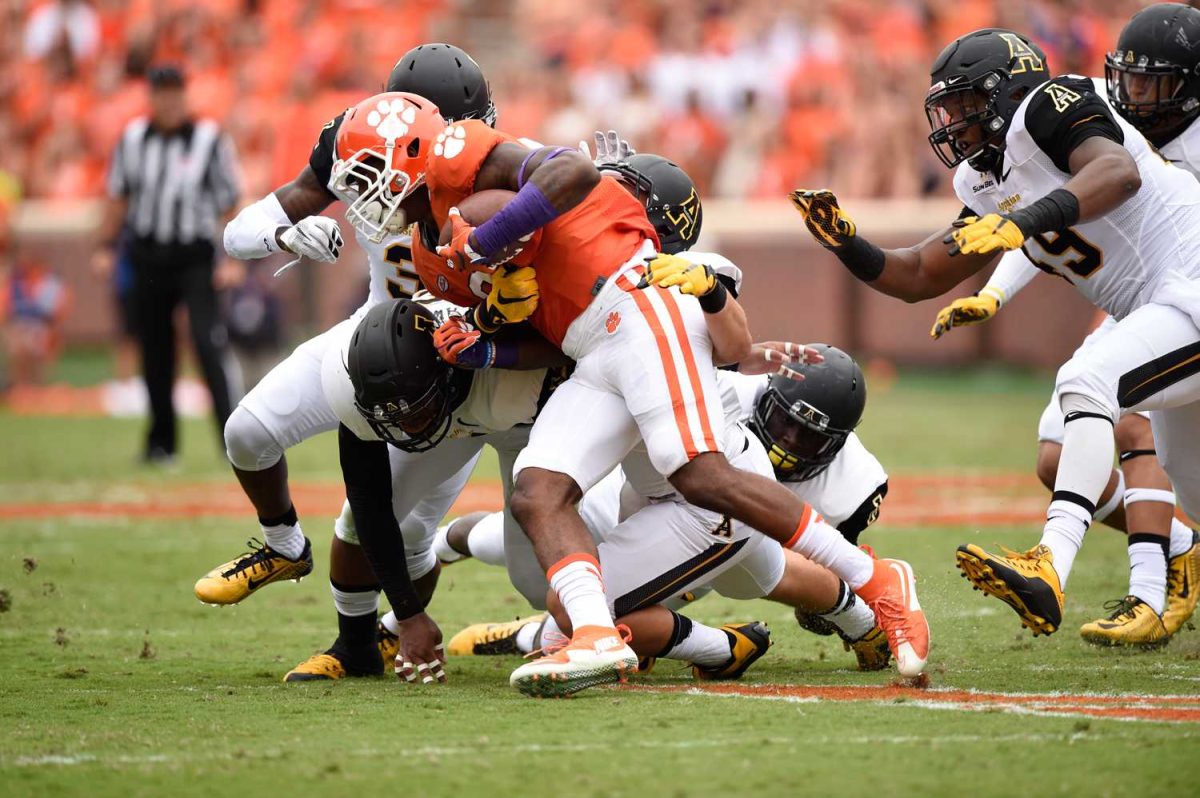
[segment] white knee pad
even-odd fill
[[[240,404],[234,410],[227,421],[224,430],[227,457],[234,466],[243,471],[261,471],[271,467],[280,461],[284,451],[282,446],[278,443],[264,424]]]
[[[406,522],[400,525],[405,542],[405,551],[406,567],[411,579],[418,579],[429,573],[437,565],[437,559],[432,549],[432,536],[425,534],[425,524],[415,526]],[[353,515],[348,501],[344,501],[342,510],[334,524],[334,534],[338,539],[347,544],[357,546],[361,545],[356,528]]]
[[[360,545],[358,536],[352,512],[348,500],[345,499],[341,512],[334,522],[334,531],[335,537],[347,544],[356,546]]]
[[[1120,414],[1115,382],[1107,378],[1103,372],[1094,366],[1085,355],[1077,355],[1061,367],[1057,375],[1056,390],[1062,411],[1064,415],[1074,411],[1097,413],[1107,416],[1115,426]]]

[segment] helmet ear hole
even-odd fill
[[[407,148],[407,154],[409,158],[415,158],[419,155],[420,147],[420,139],[414,138],[409,144]]]

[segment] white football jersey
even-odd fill
[[[447,438],[464,438],[506,431],[519,424],[531,424],[536,416],[547,373],[546,369],[520,371],[504,369],[482,369],[474,371],[469,394],[454,410]],[[358,411],[354,399],[354,389],[346,367],[348,348],[356,326],[348,324],[339,340],[328,348],[322,362],[322,385],[326,399],[340,421],[362,440],[378,440],[376,434]],[[412,298],[431,311],[439,325],[452,315],[464,315],[464,309],[421,291]]]
[[[1175,138],[1160,148],[1160,153],[1174,165],[1191,173],[1200,180],[1200,118],[1191,124]]]
[[[1136,195],[1104,216],[1057,233],[1038,234],[1026,241],[1023,251],[1037,267],[1068,280],[1095,305],[1119,319],[1149,301],[1168,273],[1177,272],[1189,278],[1200,275],[1200,189],[1191,173],[1168,164],[1136,130],[1110,109],[1109,113],[1122,132],[1124,148],[1136,161],[1143,183]],[[978,214],[1005,213],[1028,206],[1071,179],[1035,141],[1028,128],[1027,112],[1035,99],[1042,113],[1067,115],[1085,103],[1094,106],[1096,94],[1107,109],[1104,82],[1073,76],[1051,80],[1035,89],[1021,103],[1007,133],[1001,175],[974,170],[967,162],[959,166],[954,179],[955,192],[963,204]]]

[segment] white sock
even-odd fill
[[[854,594],[846,583],[842,581],[838,600],[832,609],[818,615],[837,626],[848,639],[855,641],[860,639],[875,627],[876,621],[874,614],[869,607]]]
[[[459,552],[450,545],[447,538],[449,528],[453,525],[453,521],[451,524],[442,525],[437,528],[432,546],[433,551],[438,560],[442,563],[446,564],[458,561],[464,558],[464,555]]]
[[[1112,495],[1107,502],[1097,508],[1093,516],[1094,521],[1098,522],[1102,522],[1108,518],[1116,509],[1122,506],[1125,500],[1126,486],[1124,475],[1120,469],[1113,469],[1117,475],[1118,481]]]
[[[357,617],[369,614],[373,614],[378,611],[380,590],[372,589],[350,591],[340,589],[331,583],[331,590],[336,608],[338,613],[349,617]]]
[[[1052,502],[1040,543],[1048,547],[1053,555],[1053,566],[1059,578],[1061,590],[1065,590],[1067,582],[1076,554],[1081,546],[1088,524],[1085,513],[1078,505],[1065,502]]]
[[[399,635],[401,630],[399,626],[397,617],[393,611],[389,610],[381,619],[381,623],[394,635]]]
[[[1173,519],[1170,534],[1169,557],[1173,558],[1183,554],[1191,548],[1193,544],[1193,530],[1184,523],[1177,519]]]
[[[666,658],[680,660],[702,666],[711,667],[721,666],[730,661],[732,654],[732,642],[729,634],[722,630],[706,626],[676,613],[676,623],[681,626],[678,634],[682,637],[662,656]]]
[[[1060,400],[1065,420],[1063,445],[1053,493],[1041,542],[1051,550],[1055,569],[1064,590],[1075,557],[1082,543],[1084,534],[1096,510],[1096,503],[1107,484],[1112,468],[1112,453],[1115,446],[1112,417],[1098,403],[1080,394],[1063,394]]]
[[[547,574],[551,588],[555,591],[576,632],[585,626],[600,626],[615,629],[604,591],[599,564],[592,555],[576,554],[564,558],[550,568]]]
[[[1131,566],[1129,594],[1140,599],[1161,615],[1165,608],[1167,567],[1166,541],[1158,536],[1145,533],[1134,533],[1129,536],[1128,552]]]
[[[288,559],[297,560],[304,551],[305,539],[299,521],[294,524],[282,524],[270,526],[260,524],[265,543],[272,549]]]
[[[537,632],[542,626],[541,622],[531,622],[522,626],[515,637],[515,644],[519,651],[524,654],[528,654],[535,649]]]
[[[874,560],[865,552],[847,541],[837,529],[827,522],[807,504],[805,511],[794,536],[785,546],[803,555],[810,560],[829,569],[855,590],[863,586],[874,575]]]
[[[485,517],[472,528],[467,539],[467,546],[472,556],[484,563],[495,566],[505,566],[506,562],[504,544],[504,512],[494,512]]]

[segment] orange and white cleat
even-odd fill
[[[524,694],[535,697],[565,697],[590,687],[613,683],[624,683],[638,668],[638,656],[629,645],[629,629],[623,625],[617,628],[592,625],[580,627],[567,644],[517,668],[510,676],[510,684]]]
[[[874,612],[878,626],[886,633],[889,647],[896,662],[899,673],[906,677],[916,677],[925,668],[929,649],[929,627],[917,597],[913,571],[906,561],[891,559],[883,559],[875,561],[875,571],[871,579],[856,592]]]

